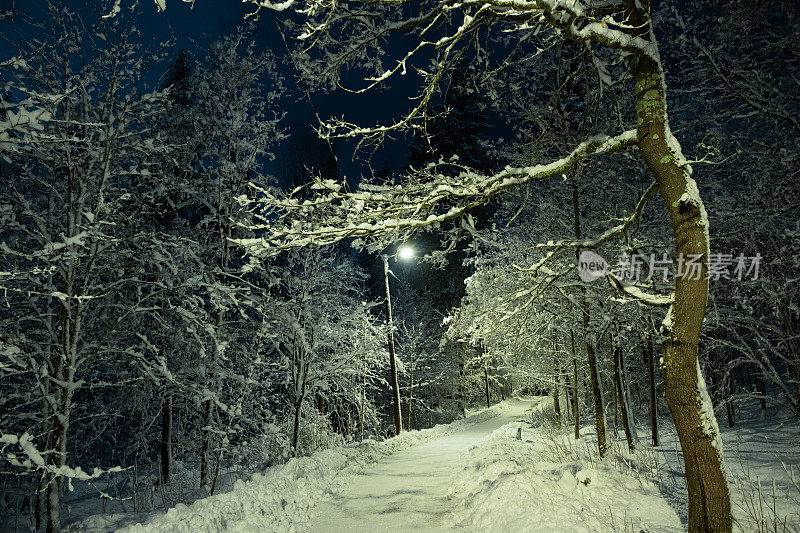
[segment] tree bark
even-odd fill
[[[602,458],[607,453],[606,431],[606,423],[601,381],[599,375],[594,347],[589,335],[589,312],[585,289],[582,285],[579,289],[582,295],[581,315],[582,319],[582,326],[587,355],[587,358],[595,416],[595,425],[599,454]],[[572,187],[574,218],[574,229],[576,240],[581,238],[579,193],[577,182],[573,178]],[[580,247],[576,247],[576,265],[579,261]]]
[[[362,376],[361,397],[360,402],[359,417],[360,441],[363,441],[364,437],[364,413],[366,397],[366,364],[365,362]]]
[[[172,461],[172,398],[170,392],[165,392],[162,405],[162,426],[160,448],[160,463],[161,483],[166,484],[170,483],[170,477]]]
[[[615,337],[613,344],[614,372],[615,383],[618,395],[618,402],[623,428],[628,446],[631,452],[635,452],[635,443],[636,439],[635,428],[633,428],[629,416],[629,412],[626,394],[626,386],[624,382],[623,375],[624,375],[621,349],[619,336]]]
[[[71,411],[72,393],[67,387],[63,387],[60,396],[58,414],[52,418],[52,432],[53,451],[49,464],[58,470],[66,464],[68,424]],[[61,531],[60,517],[62,476],[48,473],[46,527],[47,533],[57,533]],[[72,382],[71,375],[68,382]]]
[[[578,376],[577,359],[575,351],[574,331],[570,328],[570,337],[572,356],[573,380],[573,414],[574,436],[575,440],[580,438],[580,412]]]
[[[304,401],[304,395],[301,395],[295,402],[293,425],[292,446],[293,456],[297,457],[299,438],[301,415],[302,406]]]
[[[484,359],[484,369],[485,387],[486,405],[487,409],[491,407],[490,398],[490,387],[488,367],[488,360]]]
[[[202,428],[201,432],[202,438],[200,456],[200,487],[204,486],[208,483],[209,463],[209,456],[211,445],[212,432],[207,429],[211,426],[214,413],[214,405],[211,399],[207,399],[203,405]],[[212,351],[213,357],[207,362],[208,380],[209,390],[216,390],[214,367],[216,363],[216,353]],[[218,310],[215,316],[215,330],[218,336],[222,330],[222,325],[223,319],[221,310]],[[224,271],[225,259],[220,259],[220,266]]]
[[[662,327],[664,338],[663,348],[665,395],[683,451],[689,503],[689,528],[690,532],[732,531],[732,520],[729,490],[722,466],[722,446],[716,421],[698,361],[698,345],[708,297],[708,283],[709,237],[705,210],[687,164],[680,153],[680,146],[668,129],[664,75],[658,56],[657,46],[650,22],[650,0],[625,0],[628,22],[649,44],[647,52],[631,56],[630,63],[634,86],[637,118],[638,145],[644,161],[654,176],[665,203],[675,238],[675,250],[677,258],[701,257],[700,279],[676,275],[673,304]]]
[[[728,375],[723,377],[724,381],[723,385],[724,389],[725,402],[727,418],[729,427],[733,428],[735,424],[733,409],[733,404],[731,400],[732,390],[732,377],[729,372]]]
[[[618,372],[618,368],[616,365],[615,354],[612,346],[612,352],[613,372],[615,374],[611,376],[611,381],[613,408],[613,417],[611,425],[613,436],[616,440],[619,437],[618,428],[618,407],[621,394],[616,377],[616,373]]]
[[[50,425],[50,440],[52,452],[48,457],[48,463],[57,470],[66,465],[67,449],[67,440],[74,388],[69,385],[74,385],[76,352],[82,321],[81,303],[66,302],[62,308],[59,336],[59,349],[52,354],[53,359],[50,364],[53,378],[50,382],[54,387],[54,393],[58,398],[52,414]],[[45,476],[47,480],[46,513],[46,533],[55,533],[61,531],[60,517],[62,476],[49,473]],[[73,294],[72,272],[70,273],[66,285],[68,294]]]
[[[462,417],[466,417],[466,407],[465,390],[464,383],[465,379],[464,350],[462,346],[458,351],[459,387],[459,400]]]
[[[652,334],[648,334],[647,347],[644,353],[645,357],[645,364],[647,368],[649,389],[649,410],[651,426],[651,443],[654,447],[659,445],[658,430],[657,397],[656,392],[654,357],[654,350]]]
[[[554,340],[553,352],[554,364],[554,379],[553,394],[554,410],[556,419],[560,425],[561,422],[561,412],[559,394],[559,385],[560,371],[558,358],[556,352],[556,344]]]
[[[208,460],[210,449],[210,432],[206,429],[210,426],[212,418],[212,402],[208,399],[204,404],[203,408],[202,425],[202,437],[200,455],[200,483],[201,487],[206,485],[208,480]]]
[[[413,351],[413,344],[412,349],[409,353],[409,386],[408,407],[407,424],[407,428],[409,431],[412,429],[411,414],[412,410],[413,392],[413,372],[414,368]]]
[[[573,412],[572,407],[572,398],[571,393],[572,389],[571,378],[571,374],[566,367],[563,371],[563,381],[564,385],[563,389],[565,406],[565,421],[570,421]]]

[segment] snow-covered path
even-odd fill
[[[535,402],[542,401],[516,399],[508,402],[508,408],[498,416],[476,424],[463,427],[455,432],[417,446],[400,451],[366,467],[358,474],[347,476],[333,489],[329,499],[319,504],[307,530],[332,532],[385,531],[440,531],[451,528],[452,502],[448,496],[454,475],[464,467],[462,453],[503,425],[522,419]]]
[[[71,525],[69,530],[93,533],[120,531],[127,533],[249,533],[310,531],[315,532],[447,531],[545,533],[590,533],[616,531],[647,531],[651,533],[679,533],[687,528],[677,513],[687,508],[677,439],[668,424],[662,428],[662,446],[654,449],[642,442],[635,453],[630,453],[623,438],[614,439],[607,458],[598,460],[592,426],[583,425],[580,440],[575,440],[570,429],[554,422],[550,398],[509,399],[456,422],[419,431],[411,431],[381,442],[371,441],[318,451],[236,482],[229,491],[170,508],[167,512],[98,514]],[[795,478],[797,460],[797,423],[793,420],[769,431],[756,424],[725,431],[738,531],[756,530],[756,524],[777,523],[781,530],[800,532],[800,503]],[[762,499],[761,481],[777,480],[777,500]],[[795,469],[784,472],[781,461]]]

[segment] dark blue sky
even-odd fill
[[[234,31],[236,27],[244,23],[245,17],[252,9],[238,0],[198,0],[194,7],[180,0],[168,0],[166,12],[158,13],[153,0],[122,0],[122,11],[117,15],[126,23],[133,24],[141,33],[143,43],[155,44],[169,40],[174,41],[173,51],[183,48],[189,50],[194,57],[202,57],[206,45]],[[264,10],[254,24],[256,44],[259,48],[272,51],[278,59],[287,90],[281,104],[287,116],[283,124],[291,137],[275,150],[279,159],[299,135],[309,132],[315,121],[311,105],[293,81],[293,70],[287,59],[286,49],[276,25],[276,17],[288,16]],[[0,0],[0,57],[14,56],[17,43],[46,36],[48,20],[46,0]],[[312,95],[313,106],[323,117],[346,114],[353,121],[373,125],[380,114],[399,109],[397,103],[406,99],[377,94],[355,97],[340,93],[331,95],[319,94]],[[108,12],[114,0],[53,0],[54,4],[64,6],[79,13],[88,27],[101,15]],[[352,143],[336,143],[336,150],[340,171],[352,179],[368,171],[363,164],[352,161]],[[389,145],[374,157],[373,165],[376,169],[386,160],[393,169],[405,163],[406,151],[404,140]],[[163,71],[154,72],[147,85],[156,86]],[[278,162],[268,165],[268,172],[277,173]]]

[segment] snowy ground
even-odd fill
[[[319,506],[308,526],[308,531],[348,532],[361,531],[439,531],[452,528],[452,510],[458,499],[450,491],[454,475],[461,474],[464,461],[464,453],[502,427],[517,427],[528,418],[527,410],[542,400],[524,400],[514,399],[498,407],[499,415],[488,420],[459,425],[457,429],[426,443],[400,451],[377,463],[369,465],[340,478],[332,489],[330,497]]]
[[[677,515],[654,484],[585,461],[555,462],[551,459],[553,442],[548,432],[531,424],[533,417],[526,410],[539,410],[550,403],[548,398],[530,401],[514,401],[503,415],[462,429],[422,445],[403,451],[341,479],[304,530],[339,532],[372,531],[538,531],[547,532],[610,531],[622,529],[624,523],[637,525],[636,531],[680,531],[684,529]],[[516,439],[520,427],[522,439]]]
[[[231,491],[147,516],[114,515],[96,516],[78,523],[78,531],[110,531],[134,519],[142,522],[122,529],[131,532],[185,531],[195,533],[210,531],[531,531],[635,531],[658,532],[685,531],[686,507],[681,458],[672,429],[667,425],[662,432],[662,446],[654,450],[644,440],[635,454],[629,454],[619,439],[606,459],[598,463],[591,427],[583,427],[581,440],[575,441],[569,429],[552,425],[547,411],[552,409],[548,399],[511,399],[456,423],[408,433],[393,439],[328,450],[275,467],[247,481],[237,482]],[[757,420],[723,433],[738,531],[800,531],[800,487],[792,486],[798,475],[800,431],[796,422],[788,418],[784,424],[771,420]]]
[[[356,479],[369,468],[381,468],[385,461],[391,461],[409,451],[424,449],[426,443],[434,443],[460,434],[464,447],[484,437],[502,425],[522,418],[535,400],[511,400],[477,412],[465,419],[421,431],[404,432],[401,436],[383,442],[367,441],[357,445],[327,450],[268,469],[265,473],[254,475],[249,481],[237,481],[230,492],[199,500],[188,506],[180,504],[166,512],[143,515],[120,514],[98,515],[82,520],[71,527],[72,531],[97,532],[115,530],[131,532],[185,532],[230,531],[249,532],[306,530],[311,520],[320,513],[325,501],[336,495],[335,490],[350,480]],[[447,482],[445,478],[443,486],[446,490]]]

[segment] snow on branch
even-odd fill
[[[658,190],[657,183],[654,181],[645,192],[639,201],[633,213],[629,216],[623,219],[621,224],[611,227],[600,235],[592,239],[588,239],[567,241],[568,240],[536,244],[537,247],[556,248],[595,248],[605,243],[614,237],[626,234],[633,223],[639,219],[646,203]]]
[[[639,287],[633,284],[625,284],[616,276],[612,273],[608,271],[606,278],[611,286],[627,297],[633,300],[650,306],[661,307],[668,307],[672,305],[674,301],[674,294],[662,295],[646,293]]]
[[[359,191],[347,192],[342,184],[332,180],[316,181],[311,188],[319,192],[309,200],[281,197],[274,191],[254,186],[255,198],[239,197],[240,204],[250,205],[256,224],[245,226],[262,237],[233,239],[254,257],[275,254],[283,250],[302,247],[311,244],[323,245],[337,242],[347,238],[358,238],[353,246],[362,246],[365,238],[377,241],[383,238],[395,240],[423,227],[435,227],[443,222],[459,217],[504,191],[537,179],[542,179],[565,173],[579,161],[589,155],[616,152],[635,145],[637,141],[636,130],[630,130],[616,136],[596,135],[581,143],[566,156],[550,163],[523,167],[507,167],[498,173],[487,176],[466,170],[455,176],[415,174],[402,186],[364,184]]]
[[[616,18],[623,16],[620,2],[597,2],[574,0],[468,0],[462,1],[442,0],[434,2],[416,16],[407,17],[399,10],[393,16],[379,7],[400,3],[388,0],[362,2],[376,7],[371,10],[354,10],[349,3],[330,2],[322,10],[323,1],[317,0],[315,9],[306,9],[304,13],[324,12],[317,18],[309,17],[298,39],[310,43],[298,56],[311,83],[315,84],[327,79],[334,80],[339,88],[355,93],[363,93],[399,74],[404,75],[412,59],[424,49],[434,49],[437,53],[429,69],[415,69],[426,79],[412,109],[392,123],[369,126],[354,124],[340,118],[329,119],[318,127],[318,134],[326,139],[359,137],[358,147],[380,144],[389,133],[415,128],[425,115],[429,101],[444,73],[451,68],[458,53],[457,45],[475,38],[478,29],[500,22],[521,29],[529,29],[533,26],[550,28],[573,40],[599,43],[632,54],[655,54],[647,39],[633,36],[637,31]],[[366,51],[373,47],[380,50],[388,34],[397,33],[417,33],[417,40],[388,65],[377,59],[382,53],[368,60]],[[374,63],[375,74],[365,76],[363,88],[349,89],[343,88],[337,73],[349,62],[362,65],[366,62]],[[313,48],[318,49],[318,59],[309,59],[308,52]],[[346,34],[346,45],[341,39]],[[455,23],[443,23],[451,19]]]
[[[287,0],[280,2],[273,2],[266,0],[243,0],[243,2],[255,5],[257,10],[247,16],[256,15],[260,9],[268,9],[274,11],[283,11],[290,8],[295,4],[296,0]],[[102,16],[102,18],[113,18],[121,11],[122,5],[122,0],[114,0],[114,3],[108,13]],[[162,12],[166,10],[167,4],[167,0],[154,0],[157,12]],[[184,3],[190,4],[190,7],[194,7],[195,0],[180,0]],[[319,0],[315,0],[310,4],[320,4]],[[139,1],[135,1],[132,6],[135,8]]]
[[[0,434],[0,458],[5,460],[13,466],[29,469],[35,468],[69,480],[71,490],[71,480],[76,479],[84,481],[95,479],[105,474],[122,471],[122,467],[115,467],[105,470],[94,468],[92,473],[84,472],[80,467],[72,468],[66,465],[58,466],[48,464],[44,456],[50,452],[40,452],[32,442],[33,438],[28,432],[20,436],[12,434]],[[9,446],[17,445],[19,452],[8,451]]]

